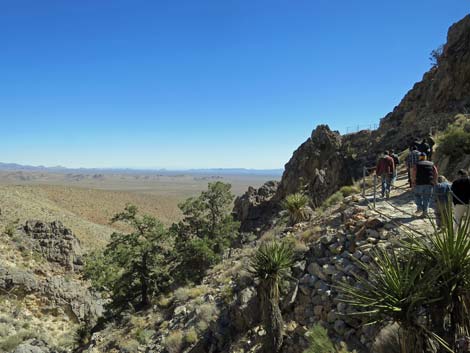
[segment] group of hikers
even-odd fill
[[[440,226],[442,222],[441,215],[445,209],[446,210],[453,206],[454,208],[454,221],[456,225],[460,223],[466,212],[469,207],[470,201],[470,178],[467,171],[463,169],[459,170],[457,174],[457,178],[451,184],[444,175],[439,175],[436,167],[431,160],[433,152],[434,141],[430,135],[421,141],[414,141],[409,148],[409,153],[405,161],[408,177],[409,184],[413,191],[417,208],[415,216],[424,218],[428,216],[428,211],[433,200],[435,204],[436,223]],[[377,162],[376,173],[381,179],[381,197],[390,198],[390,191],[396,180],[397,176],[397,169],[400,162],[398,155],[392,150],[384,152]]]

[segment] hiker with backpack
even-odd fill
[[[438,176],[437,169],[433,162],[426,160],[426,153],[420,153],[419,160],[414,167],[411,174],[411,184],[414,192],[416,205],[417,205],[417,210],[415,214],[418,217],[427,217],[434,186],[437,182]]]
[[[382,198],[384,197],[389,198],[392,181],[395,169],[395,164],[393,159],[390,155],[389,151],[385,151],[381,158],[379,160],[377,164],[376,171],[377,176],[381,176],[381,184],[382,188],[381,192]]]
[[[395,183],[397,179],[397,174],[398,166],[400,163],[398,154],[395,153],[395,150],[392,149],[390,152],[390,156],[393,158],[394,162],[394,172],[392,178],[391,185],[393,186]]]

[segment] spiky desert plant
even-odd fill
[[[441,210],[442,228],[434,227],[434,232],[424,236],[411,235],[409,240],[411,244],[410,250],[415,253],[428,268],[434,268],[439,271],[439,275],[435,280],[438,284],[440,300],[430,307],[430,315],[433,329],[445,338],[449,346],[455,349],[457,340],[470,335],[470,221],[469,214],[461,220],[459,225],[454,224],[452,206]]]
[[[293,261],[293,250],[289,244],[282,242],[268,242],[261,245],[253,256],[251,263],[251,271],[259,281],[258,290],[258,294],[261,304],[262,316],[262,320],[266,333],[265,341],[263,351],[272,353],[279,352],[283,342],[283,323],[282,314],[279,307],[280,289],[280,285],[283,280],[289,276],[289,271]]]
[[[385,324],[391,321],[398,323],[400,327],[399,333],[400,353],[409,353],[426,352],[435,342],[448,349],[445,341],[426,327],[423,309],[437,301],[436,296],[436,279],[439,273],[430,268],[411,252],[402,250],[393,250],[389,252],[379,249],[375,251],[372,263],[358,262],[365,275],[356,275],[356,285],[341,282],[338,287],[343,296],[343,301],[358,309],[357,314],[368,320],[368,324]]]
[[[301,193],[293,193],[295,194],[288,195],[282,203],[283,208],[288,211],[290,222],[291,224],[295,224],[304,221],[308,219],[308,215],[307,208],[309,202],[309,198],[305,195]]]

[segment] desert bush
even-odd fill
[[[190,299],[194,299],[195,298],[203,295],[207,293],[209,289],[205,286],[196,286],[194,287],[181,287],[176,290],[175,289],[174,296],[176,300],[182,303],[186,302]]]
[[[167,308],[172,304],[173,298],[174,297],[162,295],[157,299],[157,305],[161,308]]]
[[[306,353],[337,353],[336,349],[334,345],[329,338],[326,329],[321,326],[322,325],[317,324],[310,329],[306,334],[309,344],[309,348],[303,352]]]
[[[32,331],[24,330],[16,334],[12,335],[0,340],[0,352],[9,352],[13,351],[16,347],[25,341],[32,338],[43,338],[37,333]]]
[[[299,239],[295,236],[288,236],[284,238],[281,241],[287,243],[289,247],[293,250],[294,253],[298,254],[302,254],[308,251],[310,249],[309,248],[303,241]]]
[[[203,321],[200,321],[196,323],[196,328],[199,333],[201,333],[205,332],[208,328],[209,327],[208,323]]]
[[[189,344],[193,344],[197,342],[198,338],[198,335],[195,329],[194,328],[190,328],[185,334],[184,337],[184,341]]]
[[[150,342],[153,334],[153,331],[142,328],[138,328],[135,332],[135,339],[140,343],[138,344],[144,345]]]
[[[309,203],[309,198],[305,195],[301,193],[297,193],[288,195],[282,203],[282,207],[288,212],[289,216],[290,224],[295,224],[307,220],[309,215],[308,214],[307,207]]]
[[[221,290],[221,297],[223,301],[227,304],[229,304],[233,301],[234,297],[234,291],[232,286],[228,284],[227,284],[223,286]]]
[[[339,191],[340,191],[344,198],[345,197],[351,196],[351,195],[360,193],[360,191],[359,187],[354,185],[349,185],[351,186],[345,186],[341,187]]]
[[[439,144],[437,150],[440,154],[448,156],[452,158],[459,158],[465,154],[470,154],[470,132],[464,130],[464,128],[457,126],[452,126],[443,133],[440,137],[438,141]]]
[[[215,319],[217,314],[218,314],[218,310],[215,304],[213,303],[207,303],[200,305],[197,309],[197,319],[204,322],[209,323]]]
[[[322,209],[325,210],[330,207],[338,204],[343,201],[344,197],[341,191],[339,191],[333,194],[325,200],[321,206]]]
[[[164,344],[169,353],[179,353],[181,350],[183,346],[183,338],[184,338],[183,334],[181,330],[176,330],[172,332],[165,338]]]
[[[4,233],[9,236],[12,237],[14,236],[18,227],[19,221],[19,219],[16,220],[11,222],[10,222],[5,226]]]
[[[139,348],[140,344],[137,340],[133,339],[127,339],[124,341],[119,343],[120,352],[127,353],[135,353],[139,352]]]

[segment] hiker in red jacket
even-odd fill
[[[390,190],[393,177],[395,170],[395,164],[393,158],[389,155],[389,151],[385,151],[383,155],[379,160],[377,164],[376,171],[377,176],[381,176],[382,193],[382,199],[385,195],[388,199],[390,195]]]

